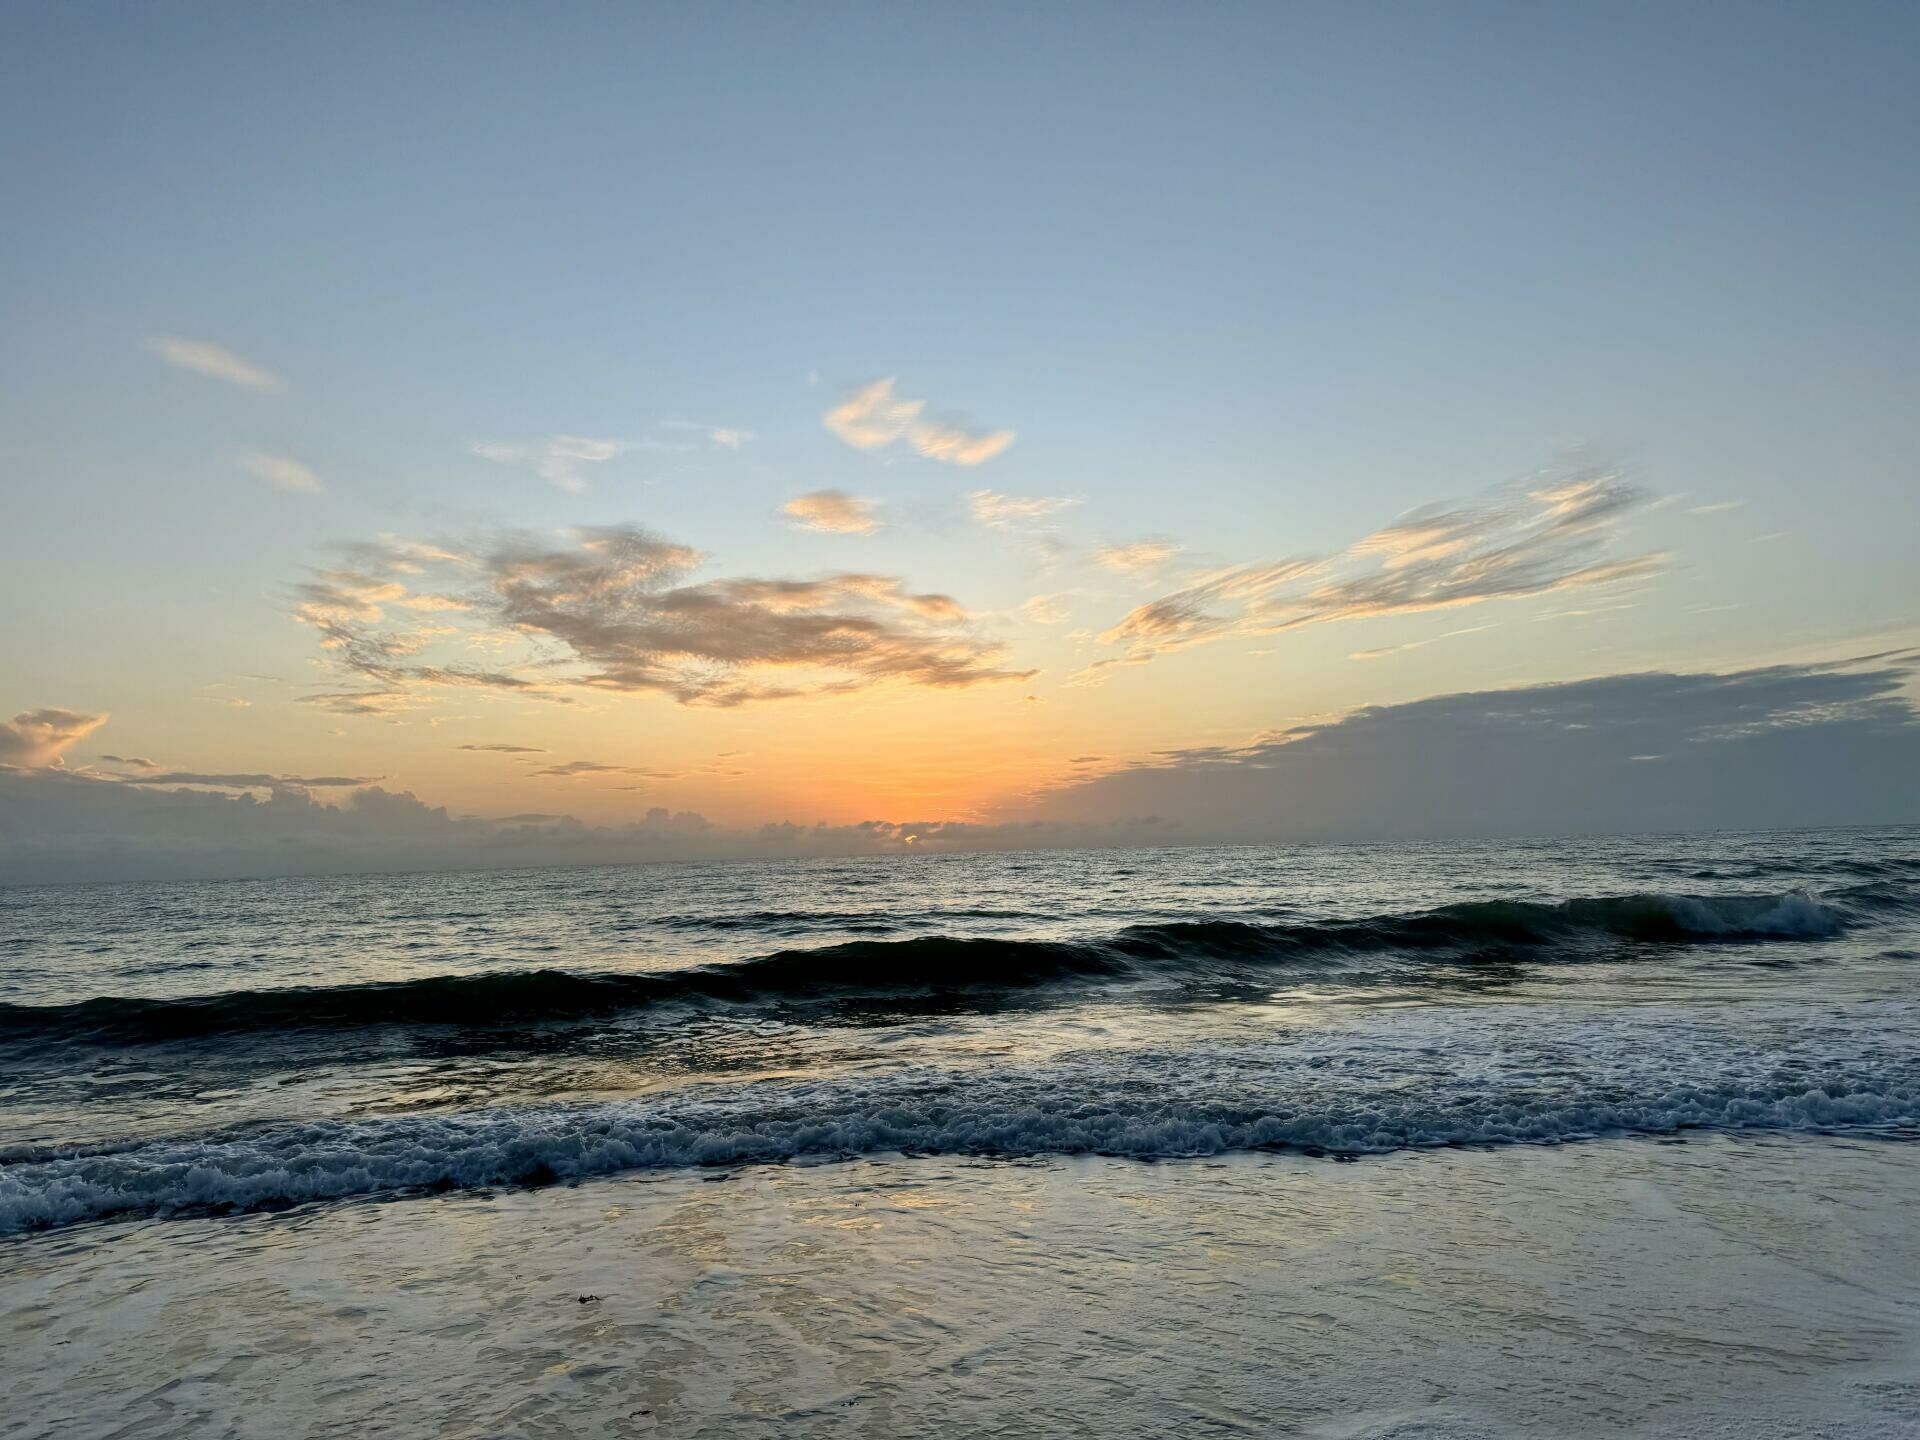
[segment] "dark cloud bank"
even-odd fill
[[[0,883],[306,873],[1045,846],[1378,839],[1920,822],[1920,715],[1904,693],[1917,658],[1910,652],[1833,665],[1783,666],[1724,674],[1630,674],[1565,684],[1455,695],[1361,710],[1330,723],[1272,735],[1245,746],[1167,752],[1143,764],[1069,783],[1037,799],[1029,811],[990,825],[877,821],[845,826],[774,824],[755,830],[723,830],[695,814],[657,809],[628,826],[590,826],[567,817],[459,818],[408,795],[369,785],[324,803],[308,790],[351,777],[275,782],[258,798],[99,778],[55,768],[0,768]]]
[[[1036,816],[1099,824],[1127,815],[1154,814],[1198,836],[1223,840],[1353,840],[1920,822],[1920,716],[1902,692],[1911,675],[1912,657],[1878,656],[1864,664],[1765,668],[1727,674],[1630,674],[1557,685],[1453,695],[1356,711],[1332,723],[1271,735],[1249,745],[1166,752],[1147,763],[1066,786],[1038,803]]]

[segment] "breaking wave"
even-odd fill
[[[1751,1069],[1667,1080],[1652,1072],[1596,1076],[1556,1094],[1508,1081],[1455,1089],[1347,1088],[1288,1096],[1289,1085],[1253,1099],[1196,1094],[1184,1080],[1194,1068],[1184,1056],[1162,1071],[1139,1059],[1119,1069],[1064,1068],[914,1081],[850,1080],[742,1086],[721,1097],[314,1122],[64,1154],[43,1152],[0,1169],[0,1235],[119,1216],[227,1213],[357,1197],[573,1181],[634,1170],[836,1159],[880,1153],[997,1157],[1099,1155],[1169,1159],[1257,1149],[1348,1157],[1431,1147],[1559,1143],[1610,1136],[1668,1135],[1683,1131],[1909,1132],[1920,1119],[1920,1074],[1910,1064],[1875,1073]],[[1256,1095],[1269,1088],[1256,1071],[1238,1077]]]
[[[1549,960],[1616,952],[1620,944],[1787,941],[1832,936],[1849,923],[1841,910],[1803,891],[1747,896],[1627,895],[1550,903],[1511,901],[1460,903],[1414,914],[1317,923],[1261,923],[1228,919],[1134,925],[1102,939],[1075,941],[927,936],[889,941],[859,940],[682,970],[582,973],[550,969],[342,986],[242,990],[172,998],[100,997],[63,1006],[0,1005],[0,1037],[146,1042],[234,1032],[401,1025],[494,1026],[571,1020],[680,1001],[744,1004],[1025,988],[1068,981],[1249,979],[1285,967],[1338,970],[1362,957]],[[1860,897],[1880,906],[1897,904],[1892,898]]]

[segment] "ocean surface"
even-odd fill
[[[1689,1131],[1920,1135],[1920,831],[1912,828],[1429,845],[1078,851],[0,890],[0,1235],[127,1217],[200,1215],[659,1170],[876,1155],[1185,1157],[1265,1150],[1342,1158],[1448,1145],[1500,1147]]]
[[[1277,1435],[1422,1440],[1531,1436],[1906,1437],[1920,1427],[1920,829],[1368,847],[1157,849],[0,890],[0,1437],[572,1436]]]

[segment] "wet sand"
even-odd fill
[[[1399,1155],[1348,1164],[1275,1155],[1158,1164],[1102,1159],[1004,1163],[902,1158],[624,1177],[566,1187],[315,1207],[276,1215],[136,1221],[19,1238],[0,1247],[1,1435],[16,1436],[1086,1435],[1920,1435],[1920,1226],[1920,1148],[1897,1140],[1705,1138]]]

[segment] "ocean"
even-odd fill
[[[1905,1220],[1920,1191],[1920,828],[1424,844],[1034,852],[5,889],[0,909],[0,1434],[1602,1434],[1919,1434],[1920,1243]]]

